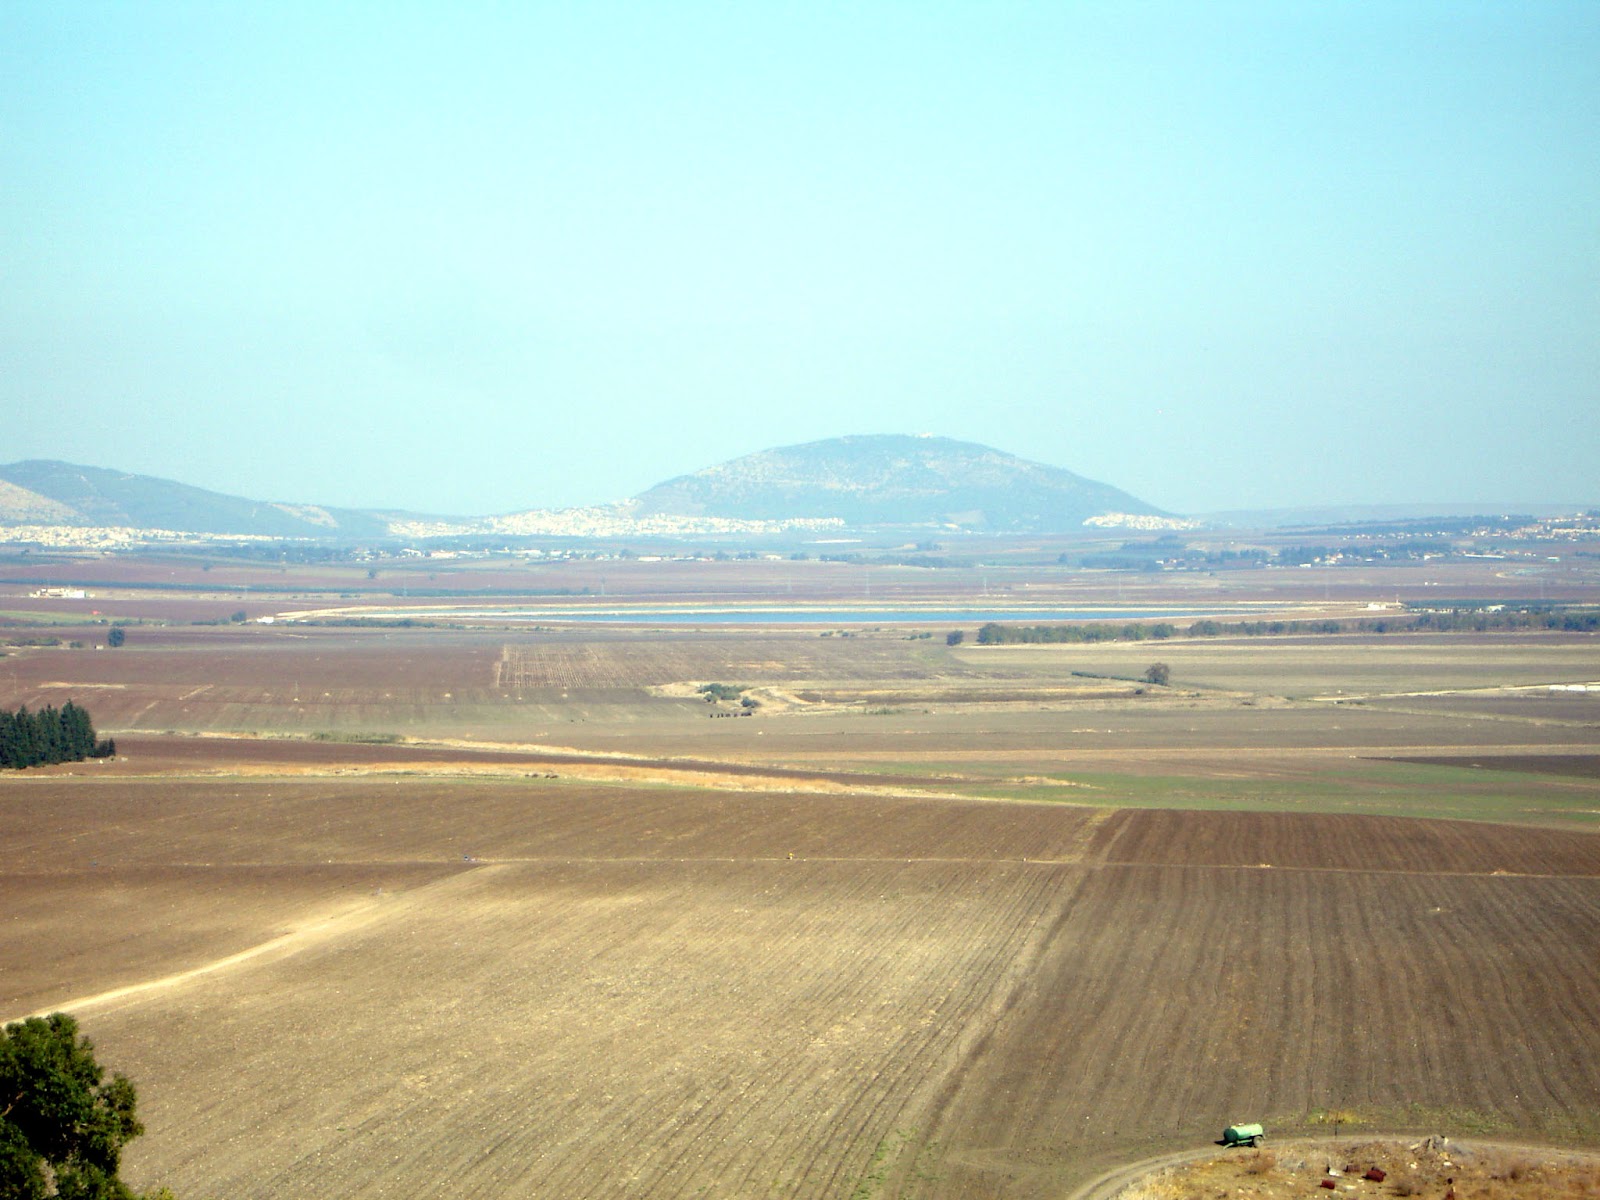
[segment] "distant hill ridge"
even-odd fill
[[[931,436],[865,435],[836,438],[757,452],[659,484],[634,498],[642,513],[766,520],[802,517],[839,517],[848,525],[951,526],[977,531],[1054,532],[1080,529],[1086,520],[1111,514],[1165,516],[1160,510],[1120,489],[976,443]]]
[[[625,503],[588,510],[606,517],[607,528],[625,533],[634,519],[675,518],[686,533],[701,519],[763,523],[825,518],[856,528],[879,526],[954,528],[982,532],[1054,532],[1081,529],[1085,521],[1106,516],[1161,517],[1165,514],[1118,488],[978,444],[930,436],[876,435],[843,437],[758,452],[661,483]],[[472,535],[506,531],[508,518],[433,518],[397,511],[360,510],[251,500],[154,477],[51,460],[29,460],[0,466],[0,524],[116,527],[198,534],[319,539]]]
[[[279,504],[244,499],[159,478],[51,460],[29,460],[0,466],[0,520],[14,524],[50,524],[130,527],[195,533],[280,537],[375,536],[387,532],[388,522],[382,515],[360,511]]]

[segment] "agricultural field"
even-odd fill
[[[919,798],[589,785],[547,779],[84,779],[39,776],[7,785],[3,996],[8,1016],[70,1004],[109,1061],[139,1080],[150,1133],[130,1148],[133,1175],[196,1195],[700,1195],[1059,1196],[1108,1159],[1207,1139],[1244,1112],[1284,1129],[1316,1130],[1326,1111],[1384,1127],[1460,1126],[1580,1142],[1600,1136],[1600,837],[1557,831],[1341,816],[1166,813]]]
[[[82,703],[118,757],[0,775],[0,1018],[70,1008],[109,1065],[137,1081],[147,1134],[128,1148],[129,1175],[183,1196],[762,1196],[1059,1199],[1118,1164],[1206,1145],[1231,1121],[1262,1120],[1277,1134],[1407,1132],[1600,1147],[1600,693],[1599,638],[1553,634],[1199,639],[1041,647],[945,645],[945,627],[886,623],[835,627],[587,625],[553,623],[187,624],[164,606],[236,602],[128,591],[126,645],[105,650],[102,624],[19,627],[0,662],[0,706]],[[563,575],[644,597],[786,590],[802,567],[845,588],[863,569],[835,564],[585,564]],[[928,589],[941,573],[895,569],[871,588]],[[1089,589],[1081,578],[1018,570],[1011,583]],[[1338,590],[1319,580],[1285,602],[1307,606]],[[279,612],[327,595],[251,598]],[[318,586],[358,586],[349,573],[319,568]],[[1156,660],[1172,669],[1165,688],[1142,680]]]

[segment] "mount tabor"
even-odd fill
[[[842,437],[759,452],[659,484],[636,497],[642,513],[772,520],[806,517],[838,517],[850,526],[952,526],[979,531],[1064,532],[1077,529],[1089,518],[1112,513],[1159,516],[1165,514],[1118,488],[978,444],[934,437],[886,435]]]

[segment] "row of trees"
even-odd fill
[[[984,645],[1027,643],[1087,643],[1111,641],[1133,641],[1170,638],[1178,632],[1177,627],[1169,623],[1129,623],[1118,625],[1095,623],[1071,625],[1007,625],[991,622],[980,627],[977,634],[977,643]]]
[[[1536,608],[1505,608],[1498,611],[1463,609],[1440,612],[1422,612],[1416,617],[1415,627],[1423,630],[1447,632],[1465,631],[1478,632],[1501,630],[1545,630],[1567,632],[1600,632],[1600,611],[1590,609],[1562,610]]]
[[[1327,635],[1356,630],[1356,623],[1347,624],[1333,619],[1312,621],[1292,620],[1222,622],[1205,619],[1192,623],[1187,630],[1190,637],[1212,637],[1226,634],[1236,636]]]
[[[1372,634],[1415,632],[1471,632],[1537,630],[1572,632],[1600,632],[1600,611],[1588,609],[1562,611],[1532,607],[1523,608],[1499,607],[1493,610],[1466,609],[1398,615],[1394,617],[1346,620],[1272,620],[1224,622],[1211,619],[1196,620],[1181,631],[1189,637]],[[1178,635],[1180,630],[1171,623],[1082,624],[1072,625],[1003,625],[991,622],[979,628],[976,641],[984,645],[1031,643],[1087,643],[1117,641],[1163,640]]]
[[[21,768],[100,757],[114,756],[116,752],[114,740],[97,741],[90,716],[86,710],[69,700],[61,709],[50,706],[32,713],[24,706],[15,711],[0,710],[0,768]]]

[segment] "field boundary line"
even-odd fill
[[[1085,802],[1005,796],[995,797],[943,790],[923,790],[902,786],[859,784],[823,778],[795,779],[758,774],[743,775],[721,772],[620,765],[608,771],[606,763],[570,764],[565,772],[530,773],[526,764],[421,763],[394,762],[356,765],[317,764],[300,767],[284,764],[251,764],[241,767],[117,773],[112,782],[135,780],[353,780],[379,778],[445,779],[466,781],[513,782],[539,777],[586,784],[689,789],[784,795],[851,796],[972,803],[1051,805],[1064,808],[1099,808],[1104,806]]]
[[[1095,869],[1122,868],[1172,870],[1275,872],[1305,874],[1431,878],[1471,878],[1520,880],[1529,879],[1556,880],[1600,880],[1600,872],[1582,872],[1557,873],[1507,870],[1497,868],[1480,870],[1353,866],[1325,866],[1305,864],[1170,862],[1105,861],[1082,864]],[[1047,860],[1028,859],[1028,863]]]
[[[1405,691],[1359,693],[1361,698],[1370,700],[1462,696],[1480,696],[1511,692],[1534,692],[1574,686],[1600,690],[1600,681],[1580,680],[1559,680],[1524,684],[1507,684]],[[1336,701],[1345,697],[1317,695],[1305,698],[1314,701]]]

